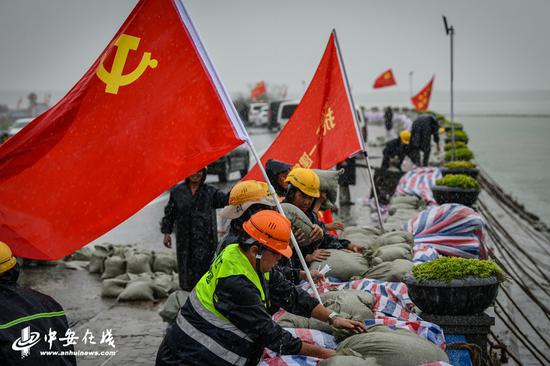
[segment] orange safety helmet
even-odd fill
[[[243,228],[254,240],[268,248],[288,258],[292,257],[292,249],[289,244],[289,242],[291,235],[291,224],[289,220],[278,212],[271,210],[262,210],[252,215],[249,220],[243,223]]]

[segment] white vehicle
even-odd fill
[[[250,125],[259,125],[258,120],[261,109],[269,104],[265,103],[251,103],[249,107],[248,116],[248,121]]]
[[[276,120],[279,127],[280,128],[282,128],[288,121],[296,109],[299,103],[299,101],[285,101],[280,104],[277,112],[277,116]]]
[[[257,118],[257,122],[256,125],[261,127],[262,126],[266,126],[269,122],[271,114],[270,115],[271,112],[268,104],[264,106],[262,106]]]
[[[10,129],[8,131],[8,137],[11,137],[20,131],[34,119],[35,118],[20,118],[22,119],[17,119]]]

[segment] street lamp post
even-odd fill
[[[454,119],[454,37],[455,31],[452,25],[449,28],[446,17],[443,14],[443,20],[445,28],[446,34],[450,36],[450,110],[451,132],[451,160],[454,161],[455,155],[455,142]]]

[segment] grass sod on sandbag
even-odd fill
[[[390,262],[397,259],[403,259],[412,260],[413,252],[411,246],[407,243],[399,243],[380,247],[376,249],[369,249],[364,253],[364,257],[368,260],[370,266],[375,266],[384,262]]]
[[[331,276],[336,277],[344,281],[348,281],[351,277],[360,276],[368,270],[369,266],[367,260],[360,254],[341,250],[329,249],[327,250],[330,254],[330,257],[323,261],[319,262],[313,262],[309,265],[310,270],[318,270],[327,264],[331,268],[330,271],[325,274],[325,276]]]
[[[505,280],[505,275],[501,268],[492,260],[469,259],[457,257],[445,257],[443,256],[438,259],[420,264],[414,267],[412,271],[414,278],[418,283],[429,280],[437,280],[449,283],[453,280],[458,279],[464,279],[468,277],[475,277],[484,278],[495,277],[501,282]]]
[[[444,164],[444,168],[451,169],[474,169],[478,166],[475,163],[467,161],[452,161]]]
[[[448,174],[441,178],[436,180],[436,185],[441,186],[454,187],[459,188],[470,189],[468,188],[476,189],[480,190],[480,185],[475,179],[470,176],[463,174]]]
[[[397,259],[390,262],[384,262],[370,268],[363,274],[363,278],[379,280],[389,282],[402,282],[403,277],[412,270],[413,264],[411,261],[403,259]]]
[[[449,362],[448,356],[440,347],[418,335],[406,329],[392,329],[386,326],[380,325],[373,325],[368,328],[366,333],[354,335],[349,337],[340,343],[337,348],[337,354],[350,349],[366,357],[373,357],[380,366],[417,366],[426,363],[441,361],[445,362]]]
[[[467,147],[467,144],[463,141],[455,141],[454,148],[457,149]],[[446,151],[451,150],[453,145],[452,142],[451,142],[444,144],[444,150]]]
[[[305,213],[300,209],[294,205],[289,203],[282,203],[281,206],[282,207],[286,217],[291,221],[293,232],[297,229],[301,229],[305,236],[305,240],[303,246],[310,244],[310,238],[313,225]]]
[[[454,160],[465,161],[469,161],[473,159],[474,157],[474,153],[470,150],[467,148],[461,148],[454,150]],[[450,150],[445,152],[444,157],[446,161],[451,161],[452,157],[453,157],[452,152],[453,154],[452,150]]]
[[[459,141],[464,142],[468,141],[469,137],[467,133],[465,131],[461,130],[455,130],[454,133],[455,136],[454,137],[455,143]],[[446,135],[448,139],[452,139],[452,132],[447,130]]]

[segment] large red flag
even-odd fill
[[[374,89],[391,86],[396,85],[396,82],[393,74],[392,69],[388,69],[377,78],[374,83],[373,86]]]
[[[242,143],[247,136],[225,91],[180,0],[144,0],[139,2],[103,53],[81,79],[61,101],[0,147],[0,240],[9,244],[17,256],[39,259],[57,259],[70,253],[100,236],[129,217],[166,189]]]
[[[259,97],[263,95],[267,92],[266,85],[264,81],[259,81],[261,82],[257,83],[251,91],[251,99],[255,100]]]
[[[299,105],[285,126],[261,159],[263,165],[270,159],[275,159],[308,168],[315,168],[328,169],[357,152],[361,150],[360,138],[354,118],[351,101],[344,78],[344,69],[338,54],[334,33],[332,33],[320,63],[314,76]],[[244,179],[262,179],[258,166],[255,166]]]
[[[435,74],[428,84],[417,94],[411,98],[412,103],[415,107],[417,111],[422,112],[427,110],[429,105]]]

